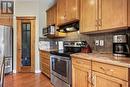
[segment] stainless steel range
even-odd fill
[[[68,41],[64,42],[64,50],[54,51],[51,52],[51,83],[56,87],[71,87],[72,81],[72,77],[71,72],[72,74],[71,70],[72,70],[71,58],[70,56],[71,54],[81,52],[81,48],[86,46],[86,42],[84,41]]]

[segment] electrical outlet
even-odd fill
[[[101,45],[100,44],[99,40],[95,40],[95,45],[97,46]]]
[[[100,46],[104,46],[104,40],[100,40]]]

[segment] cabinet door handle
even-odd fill
[[[95,25],[96,27],[100,24],[98,24],[98,19],[96,19],[96,23]]]
[[[89,71],[88,75],[89,73],[88,77],[88,81],[91,85],[92,82],[91,81],[91,71]]]
[[[113,72],[115,70],[111,69],[109,71]]]
[[[92,83],[93,87],[96,87],[96,76],[94,74],[92,77]]]
[[[83,62],[81,61],[75,61],[79,64],[83,64]]]
[[[105,73],[109,72],[113,72],[115,70],[111,69],[105,69],[104,67],[100,67],[100,69],[102,69]]]
[[[99,19],[99,26],[102,26],[102,19]]]
[[[103,69],[101,70],[106,71],[104,67],[100,67],[100,69]]]

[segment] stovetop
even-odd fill
[[[55,51],[53,51],[49,52],[53,55],[61,56],[66,57],[70,57],[70,55],[76,53],[81,52],[81,48],[86,47],[87,43],[86,41],[65,41],[64,44],[64,46],[63,50]]]
[[[74,52],[66,52],[62,50],[58,51],[51,51],[50,53],[53,55],[62,56],[66,57],[70,57],[70,55],[76,53]]]

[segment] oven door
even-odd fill
[[[56,56],[52,55],[54,56],[51,56],[51,74],[52,74],[61,79],[67,83],[69,83],[70,85],[71,81],[71,60],[68,60],[70,59],[66,57]]]

